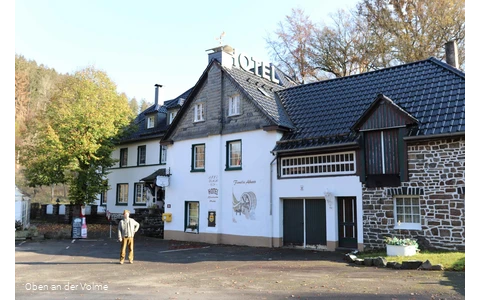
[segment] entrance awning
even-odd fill
[[[165,168],[159,169],[151,174],[139,180],[142,182],[151,183],[155,183],[156,181],[157,176],[167,176]]]

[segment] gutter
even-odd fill
[[[345,148],[353,146],[357,147],[360,145],[356,142],[351,142],[344,144],[336,144],[324,146],[320,146],[308,148],[294,149],[271,151],[273,155],[273,153],[284,153],[297,152],[300,150],[323,150],[323,149],[327,150],[333,148],[339,148],[337,149]],[[443,138],[454,137],[458,137],[465,136],[465,132],[461,132],[457,133],[451,133],[437,134],[425,136],[414,136],[404,137],[404,141],[410,141],[425,140]]]
[[[352,146],[358,147],[360,145],[356,142],[349,142],[351,143],[341,144],[337,144],[325,146],[320,146],[308,148],[296,149],[283,150],[271,151],[273,155],[273,153],[282,153],[297,152],[300,150],[317,150],[335,148],[344,148]]]
[[[404,141],[408,141],[427,140],[434,139],[442,138],[455,137],[465,136],[465,132],[461,132],[457,133],[451,133],[439,134],[424,136],[414,136],[404,137]]]

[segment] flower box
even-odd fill
[[[386,248],[387,252],[387,256],[411,256],[415,255],[417,251],[417,247],[414,245],[406,245],[408,246],[400,245],[388,245],[387,243]]]

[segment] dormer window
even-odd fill
[[[229,97],[228,103],[229,105],[228,112],[228,116],[231,116],[240,115],[240,96],[238,95],[234,95],[236,96]]]
[[[362,139],[362,165],[363,165],[361,177],[367,187],[389,187],[400,186],[402,181],[408,180],[406,162],[406,150],[404,140],[403,140],[408,126],[413,126],[419,122],[410,114],[387,97],[380,93],[368,109],[364,113],[354,125],[353,128],[361,133]]]
[[[195,104],[194,109],[194,122],[197,122],[204,121],[204,104],[202,103],[197,103],[199,104]]]
[[[147,129],[153,128],[155,125],[155,116],[148,116],[147,119]]]
[[[401,159],[405,154],[399,146],[399,140],[404,137],[399,135],[399,129],[387,129],[385,130],[379,130],[369,131],[364,133],[365,168],[366,176],[366,182],[368,187],[401,186],[401,181],[400,175],[401,173]]]

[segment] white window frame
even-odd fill
[[[155,125],[155,116],[148,116],[147,119],[147,129],[153,128]]]
[[[145,184],[143,183],[135,183],[134,187],[135,189],[134,201],[134,205],[142,205],[147,203],[147,188]]]
[[[198,233],[199,219],[199,211],[200,205],[198,201],[187,201],[186,204],[186,213],[185,228],[185,232]]]
[[[166,164],[167,162],[167,146],[163,145],[160,145],[160,164]]]
[[[205,114],[204,107],[204,103],[198,103],[194,105],[194,122],[200,122],[205,120]]]
[[[228,116],[233,116],[240,115],[240,97],[239,95],[235,95],[231,97],[229,97],[229,100],[228,105],[229,103],[228,112]]]
[[[281,169],[280,167],[281,177],[310,177],[315,176],[338,175],[350,175],[356,173],[356,160],[355,151],[344,152],[325,154],[309,155],[303,156],[285,157],[281,159]]]
[[[421,213],[420,200],[418,196],[406,195],[398,195],[394,197],[394,209],[395,229],[400,229],[421,230]]]
[[[206,149],[205,144],[196,144],[192,146],[192,171],[204,171],[205,169],[206,158],[205,153]],[[199,147],[203,149],[203,153],[199,153],[198,151]],[[199,158],[199,154],[203,154],[203,159],[201,159]],[[199,165],[199,162],[202,162],[202,165]]]
[[[176,116],[178,111],[174,110],[176,111],[173,111],[169,112],[169,124],[171,124]]]
[[[238,169],[242,168],[242,141],[240,140],[235,140],[231,141],[227,141],[227,169]],[[237,146],[238,144],[238,149],[234,149],[234,146]]]
[[[119,204],[128,204],[128,183],[120,183],[118,184],[117,185],[117,190],[116,203]]]

